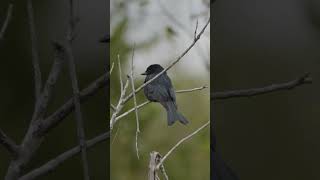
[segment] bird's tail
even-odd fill
[[[188,121],[182,114],[178,112],[174,103],[172,102],[167,102],[167,109],[166,107],[167,111],[167,116],[168,124],[169,126],[173,125],[176,120],[179,120],[179,122],[185,125],[189,122]]]

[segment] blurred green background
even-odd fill
[[[223,0],[215,3],[210,11],[216,22],[213,28],[212,43],[213,51],[210,55],[215,59],[211,62],[213,75],[213,90],[218,91],[258,87],[291,80],[310,72],[313,79],[313,84],[302,86],[292,90],[272,93],[250,98],[240,98],[216,102],[214,107],[216,124],[217,148],[223,158],[238,175],[241,180],[283,180],[320,179],[319,169],[320,153],[320,123],[319,119],[320,115],[320,60],[320,31],[319,0],[290,0],[276,1],[254,0]]]
[[[14,6],[12,19],[9,25],[3,41],[0,42],[0,57],[1,61],[0,70],[0,79],[1,85],[0,92],[1,96],[0,111],[0,127],[4,131],[17,142],[20,143],[26,131],[33,112],[34,102],[34,89],[31,54],[31,46],[26,8],[26,1],[14,1]],[[81,89],[86,87],[91,82],[99,77],[108,70],[108,51],[109,47],[98,42],[100,38],[106,34],[109,30],[109,3],[106,1],[97,1],[93,2],[83,1],[74,1],[80,2],[78,11],[80,16],[79,26],[77,32],[77,37],[74,43],[74,54],[76,62],[79,85]],[[46,79],[53,61],[53,52],[51,44],[51,40],[62,40],[64,39],[68,21],[68,1],[61,0],[51,1],[33,0],[35,17],[36,29],[38,33],[38,43],[41,66],[43,74],[43,80]],[[37,167],[78,144],[76,129],[76,123],[73,112],[67,119],[49,133],[30,164],[25,171],[27,171]],[[108,87],[100,90],[97,94],[81,106],[85,125],[86,135],[88,139],[108,130],[108,101],[107,96],[109,92]],[[109,170],[109,142],[103,142],[88,151],[89,155],[90,173],[93,179],[109,179]],[[77,156],[66,161],[58,167],[55,171],[44,177],[38,178],[43,180],[66,179],[82,179],[82,167],[80,158]],[[68,71],[65,63],[63,70],[54,91],[52,102],[49,107],[48,115],[70,98],[72,94],[71,84]],[[0,179],[4,179],[10,159],[8,153],[0,146]],[[9,0],[2,0],[0,3],[0,22],[1,26],[6,14]]]
[[[118,1],[111,1],[111,38],[110,61],[115,63],[114,69],[111,76],[111,102],[116,105],[120,95],[120,87],[117,57],[119,53],[122,65],[123,79],[126,80],[126,76],[130,71],[130,67],[133,44],[136,43],[134,62],[135,87],[141,86],[145,77],[141,75],[150,64],[158,63],[165,67],[177,57],[192,41],[193,36],[188,36],[185,32],[194,33],[196,18],[189,21],[191,13],[199,13],[195,10],[184,11],[186,7],[193,5],[191,1],[177,2],[163,1],[171,12],[175,13],[177,19],[190,28],[182,29],[164,15],[162,10],[157,6],[158,1],[136,1],[132,2]],[[136,122],[134,112],[122,119],[114,127],[111,138],[111,163],[111,179],[122,180],[147,179],[150,154],[154,150],[164,155],[181,139],[186,136],[205,123],[210,119],[210,100],[209,96],[210,89],[181,94],[176,94],[179,111],[191,122],[186,126],[176,122],[172,127],[168,127],[166,113],[163,107],[157,103],[152,103],[139,110],[140,130],[138,141],[140,153],[140,160],[136,155],[135,144]],[[184,143],[173,152],[164,163],[169,179],[200,180],[210,179],[210,131],[209,126]],[[167,72],[176,90],[187,89],[209,85],[210,80],[208,67],[209,61],[209,53],[199,57],[199,50],[205,52],[205,47],[209,48],[209,29],[207,29],[201,42],[203,46],[196,46],[175,66]],[[202,1],[198,1],[196,6],[202,6],[207,12],[204,17],[199,17],[199,32],[208,16],[209,8]],[[137,104],[144,103],[146,99],[142,91],[137,96]],[[133,99],[122,109],[122,113],[133,107]],[[175,3],[180,3],[181,7],[172,11]],[[131,92],[130,85],[127,90]]]

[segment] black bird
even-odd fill
[[[166,73],[166,72],[144,87],[144,93],[148,100],[152,101],[153,102],[158,102],[166,109],[167,113],[167,118],[168,124],[169,126],[173,125],[176,120],[179,120],[182,124],[186,124],[189,122],[188,121],[182,114],[177,111],[175,92],[170,79]],[[158,64],[153,64],[148,67],[146,71],[141,75],[146,75],[145,82],[149,81],[151,79],[165,69]]]

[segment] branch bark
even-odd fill
[[[75,107],[72,98],[71,98],[67,101],[61,106],[53,113],[42,121],[37,124],[37,128],[35,132],[38,136],[42,136],[49,132],[52,129],[61,123],[70,113],[74,111]],[[89,98],[97,93],[97,91],[104,87],[108,85],[109,81],[109,73],[106,73],[94,81],[88,86],[79,93],[80,103],[82,103],[86,102]]]
[[[290,90],[294,88],[305,84],[309,84],[312,83],[312,79],[309,74],[306,74],[302,76],[291,81],[286,82],[284,83],[274,84],[267,86],[259,88],[246,89],[242,90],[235,90],[229,91],[212,93],[214,94],[211,96],[211,100],[215,99],[216,100],[220,100],[233,98],[240,97],[251,97],[268,93],[285,90]]]
[[[39,99],[41,94],[42,82],[41,72],[40,69],[38,52],[37,43],[37,38],[36,34],[33,10],[32,0],[28,0],[27,3],[27,8],[29,27],[31,39],[32,60],[32,61],[34,72],[34,76],[35,90],[35,94],[36,104]]]
[[[19,178],[19,180],[33,180],[41,177],[51,172],[55,169],[62,163],[67,160],[80,153],[80,147],[79,145],[59,155],[53,159],[52,159],[38,168],[35,169]],[[108,139],[109,139],[110,135],[110,130],[109,132],[103,133],[87,141],[86,142],[87,147],[90,148],[99,143],[103,142]]]
[[[39,100],[34,104],[36,104],[34,112],[28,129],[20,146],[19,153],[16,158],[11,161],[6,175],[5,180],[17,180],[21,174],[23,167],[25,167],[33,156],[42,142],[44,137],[40,136],[34,136],[35,131],[38,123],[43,121],[40,121],[45,113],[47,109],[48,102],[50,101],[51,93],[52,89],[56,83],[59,74],[61,69],[61,60],[62,62],[61,56],[56,54],[55,56],[54,63],[51,71],[46,82],[44,92],[40,96]],[[55,53],[59,53],[59,49],[55,49]]]
[[[10,138],[0,129],[0,144],[3,145],[3,146],[7,151],[11,153],[11,155],[15,158],[19,153],[19,146]]]

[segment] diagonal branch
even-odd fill
[[[73,112],[75,107],[72,98],[69,99],[69,100],[57,109],[54,113],[49,116],[43,121],[39,122],[36,132],[37,136],[42,136],[62,122],[71,112]],[[106,86],[109,84],[109,73],[106,73],[94,81],[87,87],[84,89],[79,93],[80,103],[86,102],[89,98],[97,93],[97,91]]]
[[[19,152],[19,146],[10,138],[0,129],[0,144],[4,146],[6,150],[7,150],[14,156],[16,156]]]
[[[156,169],[159,169],[160,167],[164,162],[169,155],[180,145],[185,141],[189,139],[196,134],[206,127],[210,124],[210,121],[207,122],[199,128],[187,136],[183,138],[174,146],[162,157],[160,161],[157,165]]]
[[[241,97],[251,97],[268,93],[284,90],[290,90],[294,88],[305,84],[309,84],[312,83],[312,79],[308,73],[304,75],[291,81],[289,81],[284,83],[274,84],[267,86],[259,88],[246,89],[242,90],[235,90],[229,91],[212,93],[214,94],[211,96],[211,100],[215,99],[216,100],[220,100],[232,98]]]
[[[34,73],[35,92],[35,94],[36,104],[39,99],[41,94],[42,82],[41,73],[40,69],[38,52],[37,45],[37,38],[36,34],[33,10],[32,0],[28,0],[27,3],[27,8],[29,27],[31,39],[32,60],[32,61]]]
[[[140,104],[133,108],[127,111],[116,117],[115,122],[116,122],[122,118],[126,116],[132,112],[135,111],[136,108],[139,109],[152,102],[150,101],[145,101],[144,103]],[[181,90],[177,90],[176,93],[188,93],[190,92],[202,90],[208,88],[207,86],[204,86],[196,88]]]
[[[133,61],[134,57],[134,53],[135,43],[134,45],[132,54],[131,63],[131,69],[130,78],[129,76],[130,80],[133,94],[134,106],[135,110],[136,124],[136,142],[135,144],[137,157],[139,160],[139,155],[138,140],[138,136],[140,132],[139,122],[139,118],[137,104],[136,96],[135,92],[134,79],[134,72],[133,74],[134,68]]]
[[[12,16],[13,5],[11,2],[8,7],[7,14],[1,29],[0,32],[0,41],[2,40],[7,29],[7,28]]]
[[[60,164],[76,155],[80,152],[80,146],[77,146],[63,153],[51,160],[46,163],[38,168],[35,169],[19,178],[19,180],[33,180],[40,177],[45,175],[51,172],[59,166]],[[91,139],[85,142],[88,149],[99,143],[103,142],[108,139],[109,139],[110,135],[110,132],[106,132]]]

